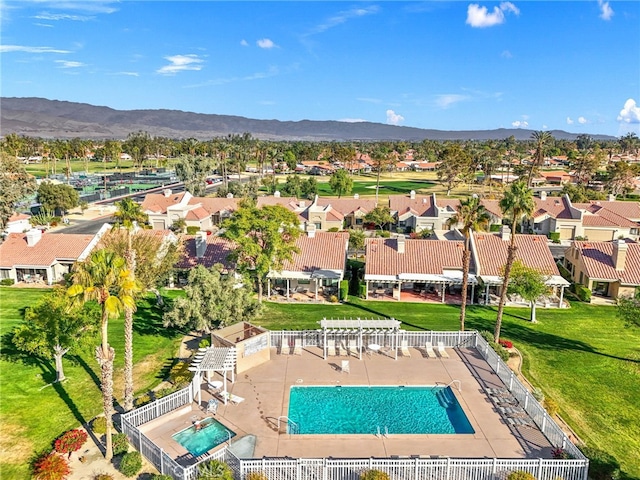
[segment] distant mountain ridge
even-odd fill
[[[11,133],[28,136],[47,138],[124,139],[129,133],[142,130],[152,135],[173,138],[193,138],[204,140],[235,134],[249,133],[255,138],[266,140],[349,141],[375,141],[390,140],[421,141],[425,139],[434,140],[499,140],[513,136],[518,140],[530,139],[533,130],[517,129],[476,130],[468,131],[448,131],[389,125],[370,122],[313,121],[309,120],[295,121],[259,120],[238,116],[193,113],[176,110],[116,110],[109,107],[32,97],[0,97],[0,134],[4,136]],[[557,139],[573,140],[579,135],[554,129],[550,133]],[[615,137],[604,135],[590,135],[597,140],[615,140]]]

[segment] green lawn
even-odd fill
[[[412,190],[418,192],[434,186],[434,183],[422,180],[381,180],[380,184],[379,195],[387,195],[408,194]],[[363,196],[370,196],[375,195],[375,191],[376,181],[371,179],[361,180],[358,178],[354,178],[353,187],[351,193],[345,197],[350,197],[356,194]],[[318,195],[323,197],[334,196],[334,195],[328,182],[318,183]]]
[[[503,322],[502,337],[512,340],[525,357],[523,372],[532,383],[542,389],[547,397],[554,399],[560,406],[560,413],[585,442],[607,451],[616,457],[631,478],[640,478],[640,374],[640,329],[625,327],[615,314],[615,308],[574,303],[569,310],[538,310],[538,324],[528,323],[528,309],[508,308]],[[405,329],[457,330],[459,310],[456,306],[367,301],[355,299],[345,305],[307,305],[267,304],[258,324],[271,329],[316,329],[321,318],[392,317],[402,321]],[[466,325],[468,329],[493,331],[496,313],[494,308],[471,306],[468,310]]]
[[[2,347],[0,353],[0,383],[1,393],[0,413],[2,428],[0,439],[0,449],[3,453],[0,463],[0,478],[29,478],[27,463],[34,451],[48,447],[54,438],[63,432],[89,420],[101,412],[101,399],[99,387],[99,369],[97,363],[90,352],[77,357],[65,356],[64,363],[67,380],[61,384],[48,385],[55,376],[52,363],[15,352],[5,336],[22,320],[22,312],[25,306],[33,305],[47,290],[31,289],[21,289],[2,287],[0,291],[0,334],[2,338]],[[162,381],[162,369],[169,365],[176,353],[181,337],[179,333],[162,328],[160,315],[153,302],[141,301],[135,318],[134,347],[134,358],[136,387],[140,394]],[[110,321],[110,342],[116,351],[116,379],[115,392],[117,397],[122,397],[122,379],[123,347],[122,320]]]

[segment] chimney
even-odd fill
[[[32,247],[38,243],[42,237],[42,231],[38,229],[30,229],[26,234],[27,246]]]
[[[415,199],[416,194],[415,190],[411,190],[410,193],[410,199]]]
[[[359,195],[360,194],[356,193],[353,198],[355,199],[359,199]]]
[[[279,198],[281,197],[281,194],[279,190],[276,190],[274,193],[274,197]]]
[[[616,195],[614,194],[609,194],[608,197],[608,201],[612,202],[615,201],[616,201]]]
[[[164,196],[167,198],[172,195],[172,190],[170,189],[165,189],[163,192]]]
[[[422,198],[422,203],[425,204],[427,203],[427,198],[425,197]]]
[[[316,228],[315,224],[307,224],[306,229],[307,236],[310,238],[314,238],[316,233]]]
[[[196,254],[197,258],[203,258],[205,254],[207,247],[207,233],[203,231],[199,231],[196,235],[195,240],[196,250]]]
[[[227,192],[226,198],[232,198],[234,197],[233,193],[229,192],[228,194]]]
[[[547,192],[545,191],[541,191],[540,194],[540,198],[543,202],[544,201],[547,199]]]
[[[300,208],[306,208],[306,202],[304,200],[300,200],[302,201],[299,201],[299,204]]]
[[[510,241],[511,237],[511,231],[508,225],[502,225],[500,231],[500,236],[503,241]]]
[[[397,252],[401,254],[405,254],[405,236],[403,235],[398,235],[396,241],[397,239]]]
[[[612,259],[615,269],[618,271],[624,271],[625,267],[626,257],[628,247],[627,243],[623,240],[619,240],[612,241],[613,247]]]

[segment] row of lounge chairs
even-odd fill
[[[288,341],[281,344],[280,351],[280,355],[288,355],[292,353],[295,355],[302,355],[302,340],[299,338],[295,338],[294,341],[293,349]]]
[[[355,339],[348,339],[345,347],[344,343],[337,343],[332,339],[327,340],[327,356],[353,356],[358,357],[360,353],[360,348]],[[431,342],[427,342],[425,346],[425,350],[427,358],[450,358],[450,357],[443,342],[438,342],[437,347],[434,347]],[[302,355],[302,340],[295,337],[293,346],[287,341],[282,342],[279,353],[283,355],[288,355],[292,354],[297,355]],[[400,352],[403,357],[411,357],[407,340],[402,340],[400,347]]]
[[[508,389],[504,388],[486,388],[486,391],[489,397],[493,402],[499,412],[505,417],[508,424],[514,427],[535,427],[535,425],[525,410],[525,409],[518,405],[518,401]]]

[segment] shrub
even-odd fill
[[[250,472],[245,478],[245,480],[268,480],[268,478],[264,473],[260,472]]]
[[[390,232],[388,231],[384,230],[382,231],[381,231],[379,236],[382,238],[390,238]]]
[[[491,346],[496,352],[503,362],[507,362],[510,357],[509,352],[503,347],[500,344],[493,342],[490,343]]]
[[[1,280],[0,281],[0,285],[3,286],[10,286],[14,284],[15,282],[15,280],[10,278],[6,278]]]
[[[128,452],[129,446],[127,435],[123,433],[112,434],[112,443],[113,455],[117,455]]]
[[[169,381],[174,384],[175,387],[179,389],[185,387],[190,383],[193,376],[193,373],[188,370],[189,364],[190,363],[179,361],[172,367],[169,373]]]
[[[329,297],[329,301],[332,303],[338,303],[339,300],[337,296],[336,295],[332,295]]]
[[[366,283],[362,282],[360,282],[358,286],[358,296],[361,298],[365,298],[366,294],[366,290],[367,288]]]
[[[536,387],[536,388],[533,389],[532,394],[533,396],[538,402],[543,403],[545,399],[544,393],[543,393],[541,389]]]
[[[114,480],[113,476],[110,474],[103,473],[99,473],[94,476],[94,480]]]
[[[210,339],[206,338],[205,338],[201,340],[198,345],[199,348],[208,348],[211,344]]]
[[[233,474],[231,468],[224,462],[217,460],[211,460],[198,465],[198,480],[233,480]]]
[[[327,230],[329,232],[337,232],[339,231],[338,227],[333,227]]]
[[[75,429],[66,432],[54,441],[54,448],[56,452],[65,454],[66,452],[70,458],[72,452],[78,451],[86,441],[89,435],[83,430]]]
[[[141,395],[134,400],[134,404],[137,408],[138,407],[145,405],[151,402],[153,400],[152,399],[149,393]]]
[[[162,398],[167,396],[176,391],[175,387],[166,387],[164,388],[158,389],[155,393],[156,400],[157,399]]]
[[[494,341],[494,335],[492,332],[485,330],[484,330],[480,332],[480,335],[489,343],[495,342]]]
[[[561,448],[556,448],[551,451],[552,458],[555,459],[573,459],[574,457],[570,454]]]
[[[390,476],[385,472],[378,470],[373,469],[369,470],[363,472],[360,476],[360,480],[390,480]]]
[[[189,235],[195,235],[200,231],[200,227],[196,226],[187,226],[186,229],[186,233]]]
[[[150,480],[173,480],[173,477],[169,476],[171,475],[159,474],[155,474],[150,477]],[[248,476],[247,479],[249,478]]]
[[[580,448],[582,452],[589,460],[589,478],[593,480],[616,480],[620,478],[620,466],[617,460],[611,455],[604,451],[594,447],[586,446]]]
[[[558,232],[550,232],[548,235],[549,239],[554,243],[560,243],[560,233]]]
[[[119,467],[120,472],[127,477],[131,477],[137,474],[142,468],[142,458],[140,453],[136,451],[125,453],[122,457]]]
[[[503,347],[509,349],[509,348],[513,348],[513,344],[511,341],[503,339],[499,339],[499,341],[498,343]]]
[[[347,280],[343,280],[341,281],[340,282],[340,297],[343,301],[347,301],[348,300],[349,286],[349,281]]]
[[[534,476],[530,473],[525,471],[518,470],[512,472],[508,475],[506,480],[536,480]]]
[[[550,398],[546,398],[544,402],[545,409],[546,409],[549,415],[553,417],[554,416],[558,413],[559,407],[556,401]]]
[[[46,453],[37,458],[32,465],[32,471],[33,477],[37,480],[61,480],[71,473],[71,470],[66,459],[58,454],[51,452],[53,453]]]
[[[106,419],[104,416],[100,416],[93,420],[91,426],[92,426],[92,430],[95,434],[100,435],[102,435],[106,433]]]

